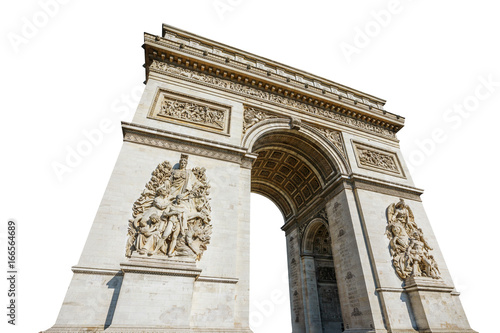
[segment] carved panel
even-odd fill
[[[181,154],[177,169],[173,167],[168,161],[161,162],[152,173],[152,177],[139,197],[133,205],[132,219],[129,220],[128,231],[128,237],[125,256],[130,257],[135,251],[139,256],[152,257],[180,257],[199,260],[209,244],[212,232],[210,198],[208,197],[210,188],[205,172],[205,168],[196,167],[192,169],[187,169],[188,155]]]
[[[363,168],[404,178],[405,176],[396,153],[369,146],[358,142],[352,142],[358,166]]]
[[[188,96],[159,89],[152,104],[148,117],[154,119],[162,121],[172,122],[209,131],[227,135],[229,133],[230,107],[228,106]]]
[[[289,108],[295,109],[305,113],[313,114],[317,117],[326,119],[341,124],[353,127],[372,134],[395,139],[395,132],[377,125],[330,110],[305,103],[289,98],[245,85],[195,71],[154,60],[150,66],[150,71],[164,72],[183,79],[201,82],[203,84],[216,87],[220,89],[261,100],[274,104]]]
[[[387,209],[387,216],[388,224],[386,228],[386,234],[390,241],[390,251],[392,258],[392,263],[398,276],[402,279],[410,277],[418,277],[422,276],[436,279],[440,279],[440,273],[438,265],[430,251],[433,250],[424,237],[422,229],[418,228],[414,218],[414,215],[410,207],[402,199],[397,203],[391,204]]]

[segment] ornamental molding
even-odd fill
[[[297,227],[299,238],[301,241],[303,237],[305,232],[305,231],[310,224],[314,221],[321,220],[327,225],[329,224],[327,215],[326,210],[327,209],[323,208],[322,209],[314,214],[312,218],[304,219],[302,220],[306,222],[299,223]]]
[[[243,135],[252,127],[257,124],[265,120],[272,119],[286,119],[287,117],[281,116],[276,115],[268,112],[261,109],[256,108],[252,106],[244,105],[243,130]],[[346,149],[345,148],[344,143],[341,132],[335,130],[322,128],[309,124],[308,125],[312,128],[316,130],[326,138],[330,142],[334,145],[345,159],[347,159]],[[298,118],[288,117],[290,121],[290,125],[291,129],[299,130],[302,126],[302,120]]]
[[[249,154],[245,150],[235,146],[224,144],[171,132],[155,129],[140,125],[129,123],[122,123],[122,128],[124,135],[124,141],[156,147],[158,148],[172,150],[222,160],[239,164],[247,168],[251,166],[251,162],[256,158],[253,155]]]
[[[78,266],[74,266],[70,269],[75,273],[83,274],[98,275],[111,275],[113,276],[118,275],[122,275],[122,271],[120,270],[112,269],[100,268],[86,267]]]
[[[360,168],[368,169],[374,171],[380,172],[394,176],[406,178],[397,154],[394,152],[388,151],[358,142],[352,141],[352,145],[354,150],[357,163]]]
[[[357,189],[384,194],[389,196],[398,197],[410,200],[421,202],[420,194],[423,193],[417,190],[406,189],[398,187],[392,186],[389,184],[384,184],[363,179],[356,179],[354,182],[353,187]]]
[[[202,276],[200,275],[196,280],[196,282],[214,283],[231,284],[236,284],[240,281],[239,280],[238,278],[216,277],[208,276]]]
[[[241,50],[235,49],[223,44],[178,29],[163,23],[162,36],[155,36],[151,34],[145,34],[145,42],[165,47],[180,51],[185,54],[190,54],[194,56],[200,56],[205,59],[239,69],[251,70],[261,76],[279,81],[288,82],[286,84],[313,90],[316,90],[321,93],[331,95],[335,98],[342,98],[354,103],[358,103],[367,107],[383,110],[385,100],[370,95],[325,79],[258,56]],[[160,56],[165,57],[161,53]]]
[[[364,121],[367,117],[348,110],[342,109],[341,107],[333,108],[337,110],[327,109],[301,102],[296,100],[238,83],[211,75],[206,74],[156,60],[153,60],[149,68],[151,72],[165,73],[181,79],[200,83],[247,97],[249,96],[255,99],[260,100],[306,114],[311,114],[316,117],[321,118],[362,131],[394,140],[396,138],[395,132],[383,127]],[[344,111],[354,116],[343,115],[340,110]],[[362,118],[358,120],[357,116]]]
[[[148,118],[168,122],[172,122],[178,124],[221,134],[229,135],[229,127],[231,111],[230,106],[217,103],[203,99],[190,96],[158,88],[154,99],[148,114]]]

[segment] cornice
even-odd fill
[[[336,83],[284,65],[204,38],[169,26],[164,25],[163,37],[145,33],[146,70],[149,74],[149,65],[155,60],[173,64],[247,85],[277,94],[324,109],[346,114],[354,118],[385,127],[397,132],[404,125],[404,118],[381,109],[386,101]]]
[[[368,118],[348,109],[333,105],[330,107],[324,107],[312,105],[293,98],[295,93],[291,93],[287,90],[281,95],[276,92],[269,92],[243,83],[235,82],[227,78],[227,71],[220,75],[220,70],[215,70],[215,75],[208,74],[191,69],[177,63],[168,63],[153,59],[148,69],[151,74],[156,73],[173,77],[211,87],[238,95],[258,100],[297,112],[325,120],[388,139],[397,141],[395,134],[400,127],[388,123],[384,123],[373,118]],[[212,67],[209,67],[209,72],[214,72]],[[186,63],[191,63],[187,59]],[[302,96],[298,94],[294,96]]]
[[[292,82],[299,83],[299,87],[307,84],[313,87],[325,90],[360,103],[372,106],[378,109],[382,110],[386,101],[382,99],[335,82],[269,59],[238,49],[168,25],[163,23],[162,34],[163,38],[176,42],[182,43],[187,49],[191,48],[207,52],[206,56],[213,55],[226,62],[229,57],[231,63],[236,63],[246,68],[249,65],[254,68],[263,70],[266,75],[268,71],[276,75],[293,84]]]
[[[100,268],[90,267],[76,266],[74,266],[71,268],[74,273],[86,274],[97,275],[123,275],[121,270],[115,269]]]
[[[247,153],[247,151],[236,146],[177,133],[171,132],[133,123],[122,122],[122,128],[124,141],[147,145],[159,148],[179,151],[201,156],[237,163],[246,168],[250,168],[253,160],[257,157]]]

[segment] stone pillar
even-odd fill
[[[294,332],[306,332],[306,324],[304,318],[303,293],[302,282],[302,276],[300,250],[300,245],[297,228],[287,232],[286,236],[287,242],[288,275],[289,279],[290,305],[291,312],[292,330]]]
[[[302,264],[304,292],[304,309],[306,321],[307,332],[313,333],[322,332],[322,328],[318,293],[315,269],[315,260],[313,256],[309,255],[302,255]]]
[[[354,194],[351,189],[345,188],[328,202],[326,206],[329,223],[329,230],[332,242],[333,256],[337,280],[344,327],[346,331],[361,332],[387,332],[385,327],[374,280],[369,256]]]

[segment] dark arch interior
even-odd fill
[[[259,138],[253,147],[253,152],[258,154],[258,159],[253,163],[251,190],[268,198],[276,204],[286,219],[304,209],[311,200],[320,194],[327,180],[336,174],[337,170],[331,158],[322,150],[318,144],[296,131],[288,130],[283,130],[265,134]]]

